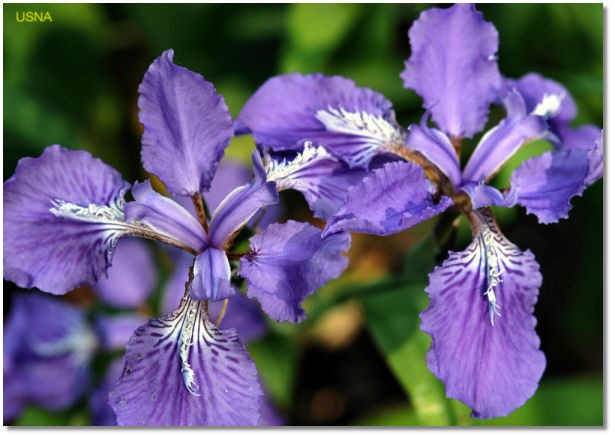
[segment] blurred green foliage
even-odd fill
[[[225,98],[234,116],[252,93],[271,75],[293,71],[344,75],[383,94],[393,102],[400,125],[418,122],[422,113],[420,98],[403,87],[399,74],[409,54],[407,30],[427,4],[4,4],[4,117],[3,180],[10,178],[20,157],[37,156],[50,144],[86,149],[120,170],[128,181],[146,177],[139,163],[140,133],[136,110],[137,87],[150,62],[164,50],[175,48],[176,62],[204,75]],[[603,275],[603,198],[601,181],[575,200],[570,218],[555,225],[542,226],[518,208],[495,211],[507,237],[523,249],[532,249],[541,265],[544,281],[536,313],[542,345],[548,360],[547,372],[535,397],[509,417],[485,422],[473,421],[464,405],[445,399],[442,386],[425,367],[424,356],[430,339],[418,331],[418,316],[427,301],[423,290],[428,272],[443,259],[436,256],[432,238],[427,239],[404,260],[392,258],[388,269],[368,271],[375,279],[356,274],[353,265],[339,281],[316,293],[307,303],[309,320],[302,325],[273,325],[271,334],[249,346],[267,390],[289,424],[433,425],[461,424],[526,425],[602,425]],[[603,6],[599,4],[481,4],[478,8],[494,23],[500,34],[499,65],[503,74],[515,78],[533,70],[563,83],[576,99],[579,123],[603,124]],[[373,363],[379,370],[350,382],[363,386],[361,392],[333,383],[339,394],[324,396],[326,373],[311,373],[305,362],[320,344],[312,335],[321,320],[351,300],[360,301],[361,311],[358,335],[329,353],[327,372]],[[84,405],[55,414],[30,406],[16,424],[31,425],[86,424],[87,416]],[[326,420],[316,418],[317,397],[334,397],[342,411]],[[254,142],[249,137],[235,138],[226,155],[247,161]],[[15,14],[24,10],[50,11],[52,23],[17,23]],[[463,249],[471,234],[462,224],[451,241],[451,249]],[[368,258],[377,241],[366,238],[352,258]],[[430,224],[408,233],[416,241],[434,226]],[[525,154],[508,163],[503,172],[509,173]],[[289,216],[302,206],[289,201]],[[392,244],[405,235],[385,239]],[[345,354],[362,356],[344,361]],[[529,155],[542,147],[522,151]]]

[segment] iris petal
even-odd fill
[[[535,331],[536,321],[533,312],[542,278],[533,255],[530,251],[523,252],[504,237],[491,219],[483,217],[478,220],[473,241],[464,252],[451,252],[448,259],[429,276],[429,284],[426,290],[431,300],[429,307],[421,315],[421,329],[432,337],[432,344],[427,356],[428,368],[445,383],[447,396],[460,400],[472,408],[474,418],[490,418],[507,415],[520,406],[534,394],[545,367],[545,356],[539,349],[540,341]]]
[[[47,148],[39,158],[24,158],[19,161],[15,174],[4,185],[3,215],[4,229],[4,277],[22,287],[37,287],[44,291],[56,294],[63,294],[83,283],[92,283],[105,274],[111,263],[112,253],[118,238],[128,231],[124,225],[123,196],[128,186],[119,173],[85,151],[73,151],[54,145]]]
[[[191,296],[195,299],[221,300],[232,296],[236,292],[231,285],[231,273],[230,266],[225,251],[215,248],[210,247],[198,255],[194,264],[194,279],[191,286]]]
[[[127,346],[122,376],[109,394],[110,404],[116,415],[118,425],[179,426],[245,426],[258,424],[260,401],[262,393],[255,366],[234,330],[219,330],[208,319],[205,302],[192,300],[187,293],[176,311],[164,318],[152,319],[136,331]]]
[[[235,290],[233,295],[228,300],[225,314],[219,326],[223,329],[235,328],[242,342],[247,343],[264,335],[267,329],[267,324],[263,313],[255,300],[249,299],[243,294]],[[179,304],[185,291],[185,284],[189,269],[193,263],[193,257],[181,251],[176,251],[174,256],[175,268],[163,291],[163,313],[171,313]],[[211,319],[217,319],[225,301],[209,301],[209,311]]]
[[[4,329],[4,399],[5,419],[17,416],[21,410],[21,406],[16,405],[34,404],[50,410],[58,410],[72,405],[86,390],[90,381],[89,365],[96,349],[96,337],[87,322],[86,313],[80,309],[65,302],[58,298],[32,291],[26,294],[17,295],[13,300],[12,309]]]
[[[374,154],[391,142],[403,145],[405,135],[397,125],[391,103],[380,94],[366,88],[358,88],[353,81],[339,76],[327,77],[320,74],[304,75],[294,73],[270,78],[248,101],[238,116],[239,121],[253,133],[256,142],[264,146],[270,147],[275,151],[293,150],[302,151],[302,141],[309,140],[323,145],[333,154],[353,167],[357,166],[366,167]]]
[[[197,252],[201,251],[207,245],[207,236],[204,229],[192,214],[175,201],[160,194],[152,189],[150,180],[140,183],[136,182],[131,190],[135,200],[126,204],[126,220],[138,226],[143,224],[165,238],[169,242],[184,246]]]
[[[366,171],[355,169],[350,169],[330,154],[321,146],[316,147],[309,142],[305,142],[303,151],[297,154],[294,159],[282,159],[268,158],[267,163],[267,180],[276,182],[277,190],[293,189],[302,193],[314,213],[315,217],[327,219],[336,212],[342,206],[349,187],[357,183],[366,175]]]
[[[267,181],[265,171],[260,156],[255,150],[252,157],[255,171],[253,181],[237,188],[227,195],[224,200],[220,203],[214,212],[211,220],[210,233],[211,244],[215,247],[219,248],[223,248],[227,240],[231,236],[244,225],[261,209],[269,205],[276,204],[279,200],[275,182]]]
[[[454,148],[448,137],[439,130],[427,127],[427,120],[428,112],[423,117],[420,125],[415,125],[411,126],[406,143],[407,147],[419,151],[432,162],[439,167],[442,172],[449,178],[452,183],[456,186],[460,183],[461,179],[460,163]]]
[[[142,151],[141,155],[144,168],[159,177],[172,194],[190,195],[208,190],[218,164],[233,134],[233,127],[229,111],[222,97],[215,92],[215,87],[198,74],[173,63],[173,50],[167,50],[149,67],[139,88],[139,118],[144,127]]]
[[[547,126],[543,117],[527,113],[524,101],[516,91],[511,91],[504,100],[507,111],[507,117],[483,136],[470,158],[463,171],[463,177],[465,181],[486,181],[522,146],[531,141],[543,138],[547,135]]]
[[[590,168],[590,156],[587,150],[579,149],[566,149],[559,151],[551,151],[534,158],[529,159],[513,172],[511,176],[511,189],[515,191],[517,196],[517,203],[523,205],[529,213],[536,214],[540,223],[552,223],[567,217],[572,206],[570,202],[573,196],[580,196],[587,186],[601,176],[602,170],[602,158],[592,158],[591,163],[597,164],[599,160],[600,168],[595,167]]]
[[[481,13],[471,4],[458,4],[446,9],[433,8],[423,12],[409,30],[412,55],[406,62],[405,69],[401,74],[405,87],[413,89],[423,98],[423,107],[432,111],[433,118],[443,131],[455,137],[470,137],[482,129],[486,122],[490,103],[496,99],[501,80],[495,55],[498,47],[498,33],[492,24],[484,21]]]
[[[442,212],[453,204],[449,197],[442,197],[437,203],[434,199],[435,187],[427,178],[422,168],[414,163],[398,162],[386,163],[382,168],[375,170],[358,184],[350,188],[344,206],[329,221],[325,229],[325,234],[330,234],[341,230],[380,235],[390,235],[409,228],[422,221],[430,218]]]
[[[309,224],[289,221],[283,224],[273,224],[263,231],[250,239],[250,253],[241,259],[239,275],[248,280],[248,297],[258,299],[265,312],[274,320],[297,322],[307,317],[301,305],[305,298],[327,282],[340,274],[346,266],[348,260],[340,255],[350,247],[350,236],[344,232],[321,238],[321,230]]]

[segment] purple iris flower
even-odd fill
[[[16,418],[26,404],[32,404],[51,410],[63,409],[75,403],[78,399],[92,390],[94,383],[91,368],[92,362],[97,355],[124,349],[131,335],[145,320],[144,316],[126,312],[119,312],[113,315],[93,313],[94,322],[89,321],[90,308],[75,305],[56,297],[33,291],[28,293],[18,293],[13,300],[12,307],[4,329],[4,422]],[[134,239],[122,239],[117,245],[115,253],[117,260],[109,271],[108,278],[100,280],[92,289],[108,308],[118,309],[143,305],[154,288],[156,275],[153,260],[145,243]],[[106,399],[107,390],[103,404],[92,407],[92,424],[115,424],[115,419],[103,421],[97,417],[102,408],[112,414]],[[108,371],[106,379],[113,374]],[[93,396],[100,395],[96,391]]]
[[[350,167],[366,169],[361,180],[349,183],[342,207],[329,218],[324,233],[328,236],[342,230],[382,235],[397,233],[453,207],[470,220],[474,238],[463,252],[451,252],[448,259],[429,276],[430,305],[421,315],[421,329],[433,338],[426,365],[446,386],[447,396],[460,400],[472,408],[474,418],[491,418],[509,414],[534,394],[546,363],[535,328],[533,312],[542,278],[532,252],[521,250],[503,236],[488,207],[522,205],[542,223],[551,223],[568,216],[570,199],[602,176],[602,131],[595,126],[569,127],[576,111],[573,99],[563,86],[533,73],[515,81],[502,76],[497,65],[498,32],[472,4],[457,4],[447,9],[435,8],[424,11],[409,31],[412,54],[401,75],[405,86],[418,92],[427,111],[420,124],[403,131],[396,122],[390,102],[376,92],[355,86],[350,80],[339,77],[291,74],[271,78],[249,99],[238,118],[238,126],[252,133],[259,144],[279,150],[295,149],[297,141],[313,140]],[[538,138],[551,141],[554,149],[524,162],[511,175],[509,188],[500,190],[488,184],[495,173],[522,146]],[[462,141],[485,129],[491,104],[503,105],[507,116],[484,134],[463,169],[460,160]],[[391,161],[373,168],[374,156],[389,156]],[[427,125],[430,117],[438,128]]]
[[[23,287],[36,287],[48,293],[63,294],[84,283],[92,284],[105,275],[112,262],[117,240],[128,235],[160,241],[191,254],[192,262],[185,272],[185,292],[177,308],[165,317],[151,320],[135,331],[126,348],[122,375],[108,397],[119,425],[258,425],[262,392],[256,368],[235,329],[221,329],[213,323],[208,303],[235,297],[237,275],[246,279],[248,296],[256,299],[274,320],[296,322],[306,317],[301,307],[303,300],[327,281],[338,276],[348,263],[341,253],[349,248],[350,236],[344,232],[322,237],[320,228],[292,221],[271,225],[251,238],[249,252],[233,252],[233,244],[241,229],[264,208],[279,202],[278,191],[291,188],[302,191],[315,205],[330,192],[313,177],[333,171],[337,160],[323,151],[314,153],[309,146],[291,161],[267,157],[265,166],[258,151],[253,152],[254,179],[230,191],[209,215],[203,196],[211,186],[216,170],[233,133],[233,124],[224,100],[202,76],[173,63],[173,50],[168,50],[151,64],[139,88],[139,118],[144,128],[141,157],[144,168],[162,180],[170,197],[155,191],[149,181],[132,185],[130,202],[124,198],[130,186],[115,170],[84,151],[72,151],[53,144],[38,158],[21,159],[14,174],[4,185],[4,277]]]
[[[88,388],[91,383],[90,364],[97,346],[97,339],[94,331],[88,324],[84,311],[50,296],[32,292],[28,294],[20,294],[16,295],[4,329],[3,404],[3,416],[5,423],[19,416],[24,406],[32,404],[51,410],[63,409],[73,404]]]

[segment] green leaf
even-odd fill
[[[425,298],[420,297],[424,289],[423,285],[415,285],[402,284],[397,287],[382,290],[380,294],[362,295],[361,300],[369,329],[376,343],[382,352],[388,364],[407,394],[415,411],[418,420],[421,425],[449,425],[453,423],[444,393],[443,386],[426,367],[425,356],[430,340],[428,336],[419,331],[419,320],[418,315]]]
[[[419,330],[419,313],[428,305],[428,299],[424,291],[427,280],[427,274],[433,270],[434,258],[438,248],[436,240],[433,236],[429,236],[413,248],[406,257],[406,266],[405,275],[408,281],[382,286],[379,292],[361,293],[360,298],[368,327],[377,345],[382,352],[389,366],[399,381],[411,401],[418,423],[422,425],[449,425],[455,422],[450,405],[445,397],[443,384],[428,370],[425,361],[425,355],[430,345],[430,337]]]

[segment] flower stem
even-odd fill
[[[244,256],[248,254],[247,252],[240,253],[236,252],[226,252],[227,258],[230,260],[238,260],[242,258]]]
[[[197,215],[199,221],[205,230],[206,234],[208,231],[208,224],[206,215],[205,206],[201,194],[196,193],[191,196]]]
[[[215,323],[216,326],[219,326],[223,319],[226,313],[229,301],[228,297],[227,299],[224,299],[222,307],[216,320]]]

